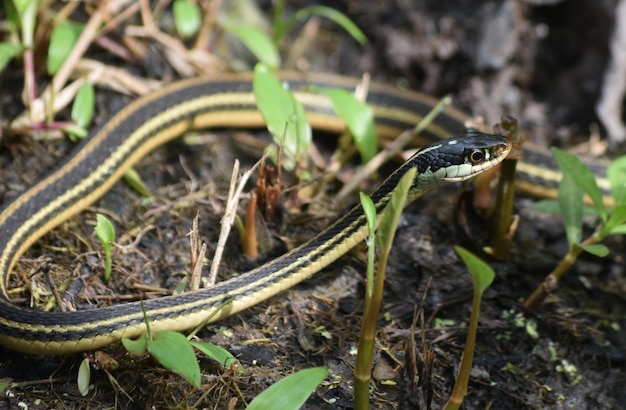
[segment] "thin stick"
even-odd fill
[[[265,158],[265,155],[249,170],[242,175],[237,185],[237,175],[239,171],[239,161],[236,159],[233,169],[229,191],[228,199],[225,212],[221,222],[221,227],[220,234],[211,267],[207,287],[212,286],[215,284],[217,274],[222,257],[228,235],[235,219],[239,199],[248,180],[252,174]]]

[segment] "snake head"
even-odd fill
[[[464,135],[427,145],[414,157],[417,161],[418,173],[429,174],[436,180],[448,182],[462,181],[479,174],[499,164],[509,153],[511,149],[511,143],[506,137],[481,133],[473,130]]]

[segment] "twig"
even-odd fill
[[[207,287],[215,284],[217,274],[229,232],[235,218],[239,199],[246,183],[252,174],[265,158],[264,156],[249,170],[242,175],[237,185],[237,175],[239,171],[239,163],[236,159],[233,169],[229,191],[228,199],[225,212],[221,222],[221,227],[220,234],[210,271]]]

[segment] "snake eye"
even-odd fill
[[[481,149],[472,149],[468,156],[469,161],[473,164],[479,164],[483,162],[487,157],[487,155],[485,151]]]

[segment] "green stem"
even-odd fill
[[[523,305],[527,309],[531,311],[536,311],[542,304],[547,296],[555,290],[560,279],[571,266],[573,266],[581,252],[583,251],[583,247],[601,242],[605,236],[599,229],[591,236],[577,246],[571,246],[569,251],[557,266],[532,293],[525,301]]]
[[[382,300],[387,261],[389,256],[390,248],[386,248],[381,253],[378,262],[378,271],[375,280],[372,296],[368,303],[366,302],[362,326],[360,333],[357,357],[355,367],[354,402],[355,410],[365,410],[369,409],[369,386],[371,379],[371,371],[374,353],[375,339],[378,315],[382,304]]]

